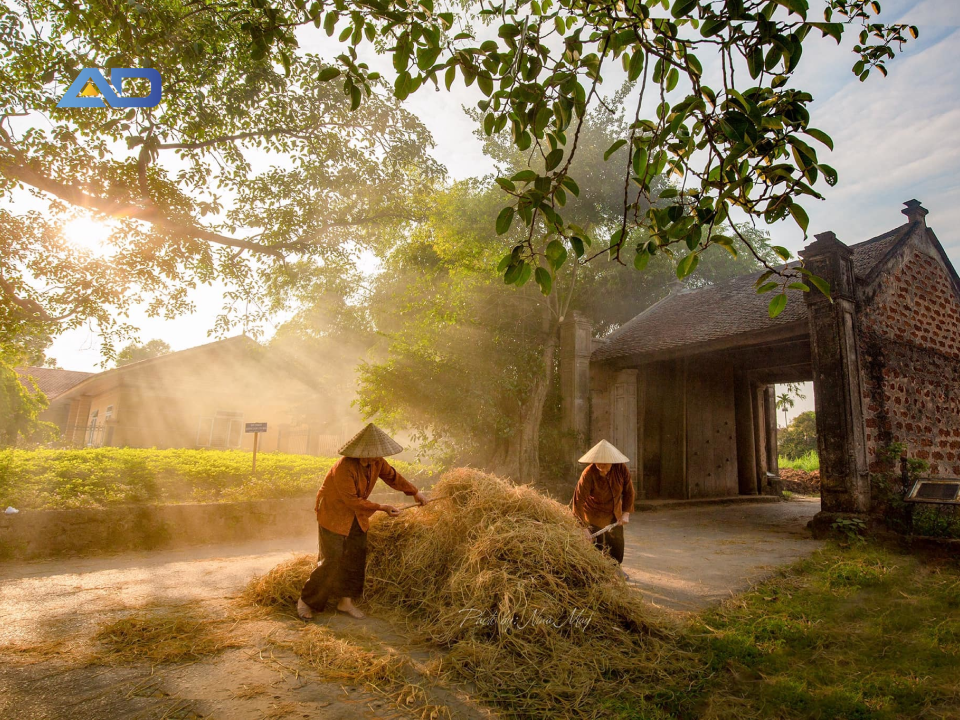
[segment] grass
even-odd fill
[[[323,477],[337,459],[278,453],[259,454],[256,475],[251,472],[251,454],[243,451],[167,449],[98,448],[67,450],[0,450],[0,507],[11,505],[20,509],[56,509],[89,508],[125,505],[244,501],[296,497],[314,493]],[[436,471],[430,467],[397,461],[391,463],[405,476],[426,485],[430,485]]]
[[[681,636],[682,647],[698,660],[691,672],[674,678],[649,699],[612,708],[614,717],[786,720],[809,718],[857,720],[896,720],[910,718],[960,719],[960,562],[925,559],[878,547],[831,545],[770,581],[720,607],[698,615]]]
[[[784,456],[779,456],[777,465],[781,468],[788,468],[810,472],[819,471],[819,458],[817,452],[812,450],[797,458],[788,458]]]

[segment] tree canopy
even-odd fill
[[[120,367],[128,364],[158,357],[170,353],[172,350],[171,346],[165,341],[157,339],[153,339],[142,345],[131,343],[126,346],[117,354],[116,367]]]
[[[534,282],[518,288],[504,284],[494,265],[524,232],[519,226],[500,236],[491,227],[502,205],[503,193],[492,177],[461,182],[436,197],[428,217],[407,237],[395,240],[384,256],[384,266],[363,301],[365,320],[381,339],[360,369],[360,408],[378,421],[416,431],[424,449],[447,460],[479,465],[525,481],[540,480],[540,460],[550,461],[548,450],[559,447],[559,403],[556,385],[558,327],[563,318],[576,310],[587,314],[598,334],[607,334],[665,295],[676,279],[676,260],[662,254],[653,259],[643,275],[617,262],[559,264],[553,273],[554,287],[548,295]],[[600,108],[588,117],[581,132],[582,149],[573,170],[590,181],[582,195],[570,201],[569,215],[590,231],[615,225],[621,189],[603,156],[606,148],[626,131],[627,120]],[[752,254],[733,257],[717,247],[705,251],[713,256],[684,281],[691,286],[700,286],[760,268]],[[525,162],[505,134],[489,137],[485,150],[504,168]],[[772,258],[764,236],[744,228],[761,257]],[[537,235],[544,253],[553,253],[551,235]]]
[[[191,309],[188,293],[195,284],[223,280],[229,287],[218,330],[238,320],[238,306],[253,296],[264,315],[303,295],[302,277],[355,252],[372,234],[397,234],[403,223],[423,218],[418,194],[443,175],[426,153],[431,137],[398,103],[422,88],[476,84],[482,94],[476,117],[486,136],[508,133],[513,148],[531,161],[496,178],[507,197],[493,224],[505,236],[516,223],[522,229],[498,266],[507,283],[521,285],[532,279],[549,295],[563,262],[605,254],[641,269],[657,254],[674,254],[678,276],[688,276],[713,244],[732,253],[756,250],[730,217],[769,223],[791,215],[805,233],[808,219],[801,200],[820,197],[819,183],[836,183],[836,172],[820,160],[816,147],[833,144],[810,120],[811,94],[792,83],[810,37],[856,35],[853,70],[862,80],[885,64],[917,28],[879,21],[880,5],[867,0],[634,0],[627,2],[568,0],[497,0],[442,6],[431,0],[387,3],[370,0],[241,0],[227,3],[175,0],[140,3],[8,0],[0,4],[3,110],[0,119],[0,199],[27,189],[43,209],[16,213],[4,208],[0,276],[5,334],[36,337],[92,320],[104,336],[109,359],[114,338],[134,334],[124,315],[133,304],[146,304],[151,314],[172,316]],[[600,81],[615,62],[637,86],[629,96],[628,133],[605,150],[623,192],[616,222],[587,230],[567,211],[569,201],[589,188],[573,171],[586,117],[605,101]],[[56,108],[63,91],[84,67],[152,67],[164,77],[164,98],[158,108]],[[62,227],[80,210],[113,223],[107,252],[94,255],[65,241]],[[775,293],[769,312],[781,312],[789,289],[829,288],[799,265],[786,269],[772,265],[758,290]],[[298,49],[298,36],[315,28],[342,44],[332,63]],[[364,46],[393,58],[390,85],[358,57]],[[25,334],[24,322],[41,326]]]
[[[417,217],[417,193],[443,176],[443,170],[426,154],[433,142],[423,126],[376,81],[362,107],[353,108],[337,87],[322,79],[329,66],[314,54],[261,54],[251,45],[244,24],[214,5],[164,0],[144,4],[38,2],[0,3],[3,110],[0,120],[0,199],[21,201],[29,193],[28,211],[0,210],[0,288],[5,312],[4,335],[18,323],[60,330],[91,321],[104,337],[107,359],[114,355],[113,341],[136,332],[125,320],[127,309],[142,303],[151,315],[175,316],[191,309],[189,290],[198,284],[222,281],[228,289],[218,329],[224,330],[242,314],[251,321],[282,306],[302,290],[301,279],[318,267],[355,256],[367,239]],[[163,100],[156,108],[56,108],[62,94],[82,67],[155,67],[164,79]],[[112,233],[102,252],[93,252],[69,236],[69,225],[80,213],[110,223]]]

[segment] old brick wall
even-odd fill
[[[960,478],[960,306],[948,273],[921,235],[908,244],[903,255],[893,261],[861,299],[860,316],[861,361],[864,372],[864,408],[867,448],[871,471],[879,471],[878,451],[892,442],[905,442],[909,456],[929,461],[932,475]]]

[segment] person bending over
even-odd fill
[[[602,440],[578,460],[588,465],[582,473],[574,492],[571,507],[576,517],[588,528],[591,535],[615,522],[615,527],[593,538],[594,544],[602,551],[612,556],[618,563],[622,563],[624,555],[624,536],[623,525],[629,522],[630,513],[634,511],[635,492],[630,474],[626,464],[630,460],[606,440]]]
[[[396,471],[383,457],[402,452],[402,447],[371,422],[338,451],[342,456],[327,473],[317,495],[315,509],[319,530],[320,562],[303,587],[297,606],[298,615],[306,621],[324,609],[330,596],[340,598],[336,609],[357,618],[365,617],[353,602],[363,593],[366,556],[366,543],[370,517],[377,512],[385,512],[394,517],[401,513],[397,508],[372,502],[368,499],[379,477],[393,489],[412,496],[420,506],[427,502],[423,494]]]

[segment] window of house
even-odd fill
[[[243,414],[239,412],[218,411],[213,417],[202,417],[199,422],[197,441],[197,447],[226,448],[235,448],[240,447],[243,433]]]
[[[92,412],[89,418],[87,430],[86,446],[96,446],[99,434],[99,425],[98,423],[99,409]]]
[[[113,423],[114,405],[110,405],[105,408],[104,425],[104,439],[102,444],[106,446],[112,446],[115,427]]]

